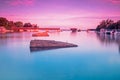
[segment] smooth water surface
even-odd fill
[[[48,37],[31,37],[32,33],[26,32],[20,33],[16,33],[0,34],[0,80],[120,80],[120,38],[119,40],[120,35],[110,35],[98,34],[94,32],[84,32],[72,33],[68,31],[69,32],[52,33],[48,33],[51,35]],[[70,48],[65,48],[49,50],[30,52],[29,44],[30,46],[30,40],[34,40],[32,39],[41,39],[54,40],[68,42],[73,43],[78,45],[78,47]]]

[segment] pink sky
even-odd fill
[[[0,3],[0,15],[1,17],[5,17],[10,20],[17,21],[29,22],[37,24],[40,26],[44,27],[45,26],[66,26],[70,27],[71,26],[83,28],[95,28],[99,23],[102,19],[111,19],[115,20],[115,21],[120,19],[120,0],[1,0]]]

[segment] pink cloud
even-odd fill
[[[120,4],[120,0],[107,0],[110,2],[114,4]]]
[[[21,5],[30,6],[34,4],[35,0],[10,0],[6,2],[6,3],[10,5],[15,6]]]

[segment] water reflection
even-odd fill
[[[14,47],[12,46],[16,47],[20,47],[20,46],[28,44],[27,42],[29,42],[31,38],[31,33],[9,33],[5,34],[0,34],[0,47],[6,46],[5,47],[11,46]]]
[[[120,53],[120,44],[119,46],[119,55]]]
[[[61,32],[59,33],[50,33],[50,37],[40,37],[34,38],[30,35],[33,33],[18,33],[6,34],[4,35],[8,37],[6,38],[0,38],[0,80],[22,80],[20,79],[27,80],[31,79],[36,80],[71,80],[69,79],[76,80],[94,80],[92,79],[98,80],[102,80],[100,79],[107,80],[113,80],[117,79],[120,80],[120,75],[119,77],[120,71],[120,56],[118,56],[118,53],[115,48],[119,46],[119,52],[120,50],[120,46],[119,42],[120,40],[119,35],[112,35],[96,34],[93,32],[85,33],[87,32],[78,32],[74,33],[68,32]],[[78,47],[65,49],[64,48],[60,49],[50,50],[49,51],[35,52],[35,54],[31,54],[29,46],[30,40],[34,40],[32,39],[43,39],[61,41],[65,42],[67,41],[71,43],[78,44]],[[100,43],[112,44],[108,46],[110,47],[103,47]],[[111,45],[113,44],[115,44],[115,45]],[[111,53],[109,52],[112,51]],[[109,53],[111,54],[106,54]],[[106,74],[108,75],[103,75]]]
[[[97,38],[102,44],[106,44],[107,46],[113,44],[117,44],[118,46],[119,52],[120,54],[120,34],[109,35],[102,33],[97,33],[96,32]]]
[[[76,36],[77,34],[77,32],[71,32],[70,35],[72,36]]]

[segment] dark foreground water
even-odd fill
[[[0,80],[120,80],[120,38],[119,40],[120,35],[111,35],[97,34],[93,32],[88,32],[90,33],[84,32],[75,33],[67,32],[62,32],[60,33],[50,33],[50,37],[33,38],[31,37],[31,33],[18,33],[0,34]],[[79,47],[71,48],[66,48],[49,50],[33,52],[31,52],[29,48],[29,44],[31,39],[48,39],[60,41],[69,42],[73,43],[78,44]]]

